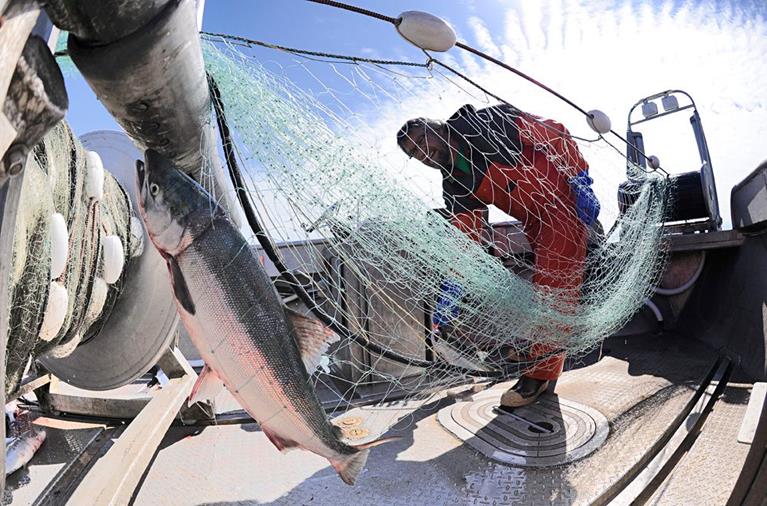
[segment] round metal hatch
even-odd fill
[[[473,396],[471,401],[457,403],[439,410],[438,419],[442,426],[472,447],[493,460],[511,465],[527,467],[547,467],[569,463],[588,455],[603,444],[609,434],[609,426],[606,417],[593,408],[546,393],[535,404],[516,409],[509,413],[498,409],[501,390],[493,389]]]

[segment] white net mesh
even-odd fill
[[[410,396],[428,387],[460,383],[472,376],[500,377],[521,372],[556,377],[564,355],[579,357],[627,322],[651,292],[662,258],[661,225],[668,210],[668,179],[636,171],[634,203],[620,212],[614,199],[627,159],[603,139],[588,141],[574,139],[560,123],[535,117],[489,95],[438,63],[408,66],[333,59],[316,55],[270,65],[268,49],[238,48],[219,40],[205,44],[206,67],[218,85],[237,157],[247,176],[246,186],[262,227],[287,269],[276,283],[291,301],[290,285],[299,282],[305,291],[300,302],[336,325],[345,339],[331,354],[322,375],[316,376],[347,402],[371,391]],[[512,216],[518,221],[487,227],[487,206]],[[431,118],[412,121],[419,114]]]

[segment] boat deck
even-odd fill
[[[279,453],[254,423],[171,427],[134,494],[133,504],[193,505],[212,504],[382,504],[600,504],[614,498],[618,505],[638,496],[653,504],[724,504],[734,485],[750,446],[736,441],[753,386],[736,376],[715,376],[696,404],[692,402],[703,378],[710,372],[718,354],[702,344],[667,334],[606,340],[601,361],[565,372],[544,405],[562,405],[561,427],[573,425],[565,405],[584,406],[604,415],[606,439],[591,452],[560,465],[522,463],[512,466],[477,450],[487,446],[488,434],[500,440],[497,418],[472,436],[483,441],[464,441],[443,426],[446,414],[457,403],[492,402],[510,385],[470,385],[445,391],[426,399],[357,408],[340,416],[365,436],[356,443],[377,437],[388,425],[395,424],[387,433],[400,439],[373,449],[355,487],[345,486],[325,459],[300,450]],[[123,428],[40,417],[33,422],[46,428],[49,440],[28,467],[9,477],[5,501],[15,504],[60,504],[78,481],[78,477],[102,455]],[[546,434],[536,430],[536,422],[550,428],[557,425],[557,411],[548,409],[549,425],[522,409],[516,418],[506,420],[510,426],[529,419],[529,439],[542,455]],[[703,422],[702,431],[687,450],[674,452],[672,445]],[[709,413],[702,408],[720,383],[721,393]],[[681,429],[664,445],[664,435],[677,419]],[[577,449],[569,438],[563,444],[563,454]],[[681,419],[685,406],[692,404],[696,406]]]

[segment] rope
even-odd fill
[[[368,63],[378,65],[409,66],[428,69],[434,63],[439,65],[491,97],[521,113],[521,110],[506,100],[490,91],[456,69],[432,57],[428,52],[424,51],[428,59],[425,63],[393,60],[376,59],[316,51],[288,47],[234,35],[201,31],[201,35],[212,38],[206,39],[214,42],[218,39],[238,43],[246,47],[252,47],[256,46],[283,51],[296,55],[329,58],[356,63]],[[600,139],[588,139],[570,134],[570,137],[590,144]],[[559,134],[563,133],[546,124],[540,123],[545,127]]]
[[[355,63],[369,63],[379,65],[389,65],[406,66],[428,68],[429,63],[421,63],[404,61],[377,59],[315,51],[293,48],[256,40],[248,39],[243,37],[227,34],[207,32],[201,31],[201,35],[209,37],[219,38],[224,40],[237,42],[247,47],[257,46],[284,51],[292,54],[328,58],[339,60],[349,61]]]
[[[444,68],[475,87],[484,93],[509,106],[521,114],[523,112],[518,108],[501,97],[491,92],[464,74],[439,60],[432,58],[430,61]],[[561,135],[565,135],[565,133],[543,122],[533,119],[534,121],[549,130]],[[574,139],[589,143],[597,142],[600,138],[594,139],[588,139],[568,133],[568,135]]]
[[[495,58],[460,41],[457,41],[455,46],[497,65],[511,72],[546,91],[563,101],[580,112],[588,118],[594,118],[588,112],[566,97],[521,71]],[[387,16],[379,13],[340,2],[329,0],[307,0],[307,1],[326,5],[357,13],[391,23],[395,26],[399,24],[400,19]],[[632,148],[646,158],[650,158],[617,132],[611,128],[610,132],[628,146]],[[657,170],[662,172],[668,176],[668,172],[659,167]],[[496,96],[488,93],[491,96]]]
[[[399,18],[395,18],[384,15],[377,12],[365,9],[341,2],[330,0],[306,0],[310,2],[321,4],[345,10],[381,20],[397,25],[399,22]]]
[[[457,41],[455,45],[459,48],[469,52],[489,61],[513,73],[550,93],[574,108],[586,116],[591,117],[589,113],[579,106],[556,91],[515,68],[462,42]]]

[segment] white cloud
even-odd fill
[[[489,30],[495,20],[483,19],[481,7],[467,20],[468,30],[458,37],[500,58],[570,98],[585,109],[599,108],[611,117],[615,131],[624,135],[628,109],[641,97],[676,87],[690,93],[696,101],[706,131],[718,188],[721,212],[728,225],[730,189],[767,157],[763,147],[767,132],[767,67],[761,64],[767,51],[767,21],[732,5],[721,10],[714,2],[639,4],[627,0],[603,1],[546,0],[539,3],[507,8],[502,14],[502,29]],[[345,81],[334,80],[325,92],[344,119],[333,126],[340,136],[369,151],[370,160],[388,166],[388,173],[433,206],[441,205],[440,174],[413,160],[408,161],[395,144],[395,134],[406,119],[420,116],[445,119],[467,102],[482,106],[494,103],[469,84],[435,67],[435,79],[411,79],[397,75],[408,69],[356,69],[340,65],[339,74],[348,74]],[[553,96],[505,70],[454,48],[450,53],[434,55],[523,110],[561,121],[574,135],[595,138],[582,115]],[[647,153],[658,155],[664,167],[674,174],[698,169],[700,165],[687,115],[679,112],[674,121],[649,122],[646,134]],[[616,188],[625,178],[625,159],[602,142],[582,145],[603,207],[602,221],[608,226],[617,213]],[[614,136],[607,137],[625,154],[625,146]]]
[[[468,42],[496,55],[577,102],[586,109],[599,108],[610,114],[615,130],[623,135],[628,108],[641,97],[670,88],[680,88],[690,93],[696,101],[707,136],[719,193],[720,205],[725,222],[729,223],[729,190],[767,157],[763,147],[767,132],[767,68],[762,64],[767,50],[767,21],[732,4],[721,10],[714,1],[689,2],[680,6],[674,2],[636,5],[627,0],[620,3],[551,0],[539,3],[523,4],[523,10],[506,9],[504,30],[491,33],[479,10],[469,21],[472,32]],[[450,54],[466,74],[523,109],[562,121],[575,134],[592,137],[582,117],[557,99],[504,70],[453,50]],[[410,98],[392,106],[371,128],[376,131],[393,130],[406,118],[420,115],[442,118],[472,99],[458,88],[435,82],[434,86],[420,89]],[[680,146],[690,146],[693,134],[685,117],[672,130],[660,128],[654,144],[647,144],[648,153],[657,153],[672,173],[699,169],[697,154],[684,160],[679,156]],[[608,147],[590,146],[584,149],[592,165],[600,197],[613,207],[617,185],[624,177],[625,164]],[[657,126],[651,121],[648,130]]]
[[[468,19],[469,26],[472,28],[474,37],[473,37],[476,42],[479,49],[491,56],[498,58],[502,55],[500,50],[493,40],[493,38],[488,29],[482,20],[475,16],[473,16]]]

